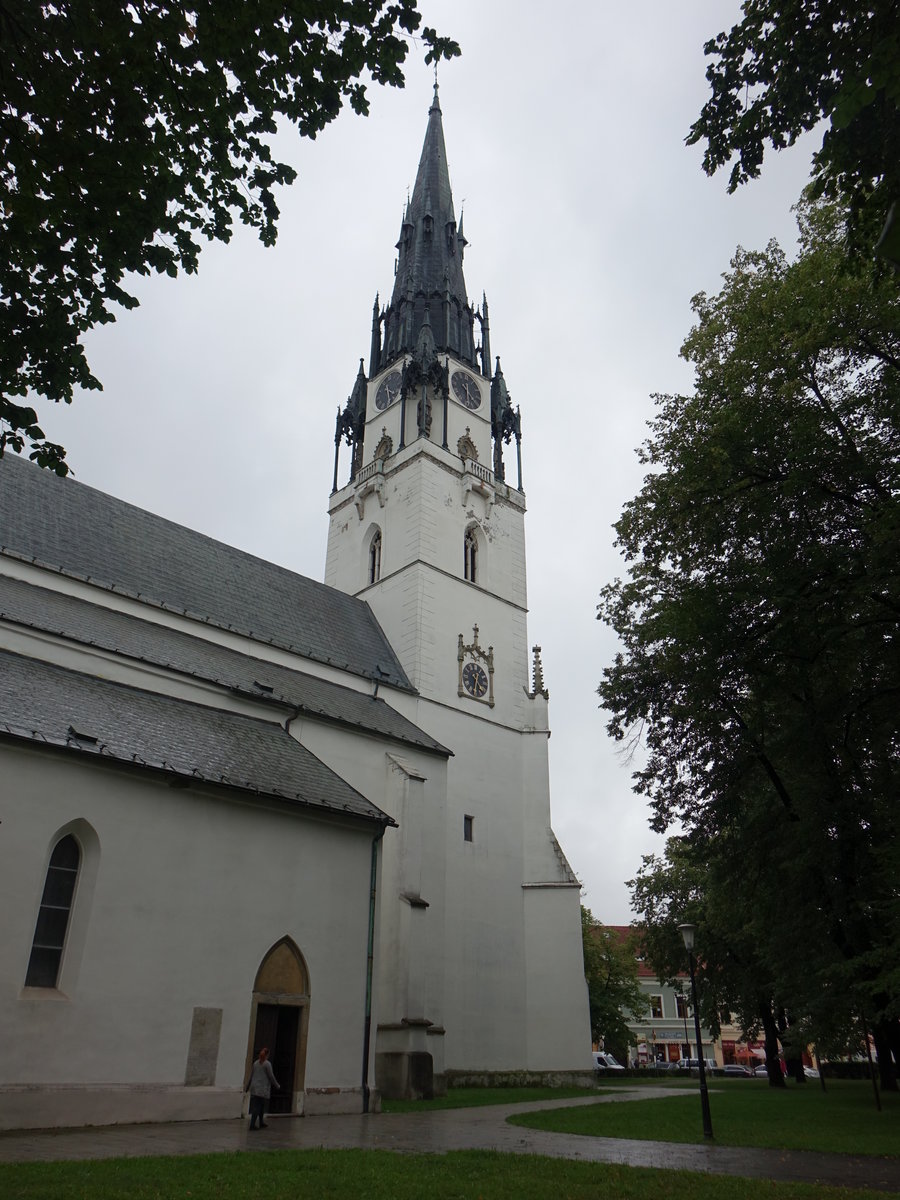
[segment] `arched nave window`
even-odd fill
[[[25,982],[25,986],[52,988],[57,986],[63,951],[81,859],[81,852],[75,837],[70,834],[57,841],[51,855],[41,901]]]

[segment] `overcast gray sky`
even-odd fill
[[[594,618],[599,588],[622,570],[611,527],[642,481],[634,448],[644,439],[654,392],[687,392],[692,375],[677,353],[691,325],[690,297],[716,288],[736,245],[760,247],[773,236],[792,249],[796,230],[790,210],[808,177],[811,141],[767,161],[763,179],[728,197],[724,177],[706,178],[700,167],[701,152],[682,143],[707,94],[702,43],[737,19],[738,3],[702,0],[563,0],[551,6],[526,0],[422,0],[425,21],[460,41],[464,56],[440,69],[441,106],[457,215],[464,206],[468,297],[489,299],[492,344],[523,422],[531,642],[541,643],[550,702],[553,827],[585,887],[584,902],[607,924],[631,920],[626,881],[661,840],[649,832],[645,807],[630,791],[630,770],[607,737],[594,690],[616,642]],[[89,360],[105,391],[79,396],[71,408],[40,409],[44,432],[65,444],[77,479],[317,579],[323,575],[336,408],[347,400],[361,355],[367,359],[373,296],[389,296],[402,207],[415,175],[432,92],[432,72],[416,47],[409,62],[406,90],[374,90],[368,119],[346,112],[313,143],[286,131],[279,152],[299,169],[299,180],[281,196],[280,237],[272,250],[240,230],[231,245],[205,249],[198,276],[137,281],[141,307],[89,337]]]

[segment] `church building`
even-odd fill
[[[0,461],[0,1003],[0,1128],[238,1116],[250,1062],[263,1044],[270,1047],[279,1088],[273,1113],[371,1111],[381,1096],[431,1096],[453,1082],[588,1078],[590,1037],[581,945],[580,887],[550,826],[548,697],[539,647],[528,642],[520,415],[491,350],[487,302],[470,304],[462,271],[466,240],[454,212],[436,87],[415,185],[403,215],[391,301],[373,310],[370,352],[337,419],[324,585],[6,454]]]

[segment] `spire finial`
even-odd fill
[[[476,357],[462,266],[465,238],[455,216],[442,124],[438,85],[436,81],[417,173],[400,234],[394,284],[384,323],[383,343],[387,360],[415,350],[427,299],[446,306],[442,309],[432,304],[431,324],[436,345],[454,355],[470,366],[476,366]]]
[[[432,104],[429,110],[429,113],[436,111],[440,112],[438,80],[438,64],[435,60],[434,67],[434,91]]]
[[[544,682],[543,669],[541,657],[541,648],[538,644],[532,647],[533,659],[533,688],[531,693],[527,693],[530,699],[535,699],[539,694],[549,701],[549,693]]]

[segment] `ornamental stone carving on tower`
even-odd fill
[[[465,434],[458,439],[457,446],[457,451],[461,459],[478,462],[478,451],[471,437],[470,427],[466,427]]]
[[[468,697],[494,707],[494,667],[493,646],[489,646],[486,651],[479,643],[479,629],[477,623],[473,628],[473,642],[465,645],[462,632],[458,636],[458,665],[459,669],[458,692],[459,697]]]
[[[544,681],[543,669],[541,655],[541,646],[536,645],[532,647],[533,660],[532,669],[532,691],[526,693],[530,699],[534,699],[539,695],[549,701],[549,692],[546,687]]]

